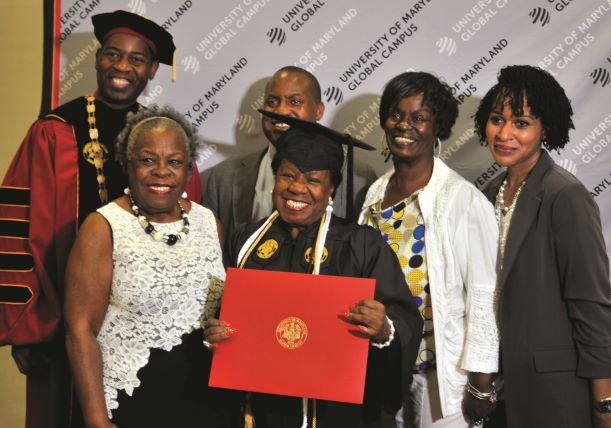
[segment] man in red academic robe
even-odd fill
[[[62,323],[63,278],[66,261],[79,226],[89,213],[121,195],[128,182],[114,158],[114,140],[125,124],[127,114],[138,110],[137,98],[155,74],[160,63],[172,64],[175,47],[171,35],[152,21],[124,11],[96,15],[92,18],[95,34],[102,46],[96,54],[97,91],[90,95],[75,99],[44,115],[33,124],[13,160],[0,189],[0,345],[13,345],[12,354],[20,371],[27,375],[26,428],[66,428],[79,426],[81,422],[74,412],[68,364],[65,353]],[[190,198],[198,202],[202,199],[198,173],[194,173],[187,190]]]

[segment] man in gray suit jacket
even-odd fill
[[[270,143],[266,149],[245,155],[227,159],[211,169],[204,194],[203,204],[212,210],[221,223],[224,235],[228,237],[238,226],[267,217],[273,210],[271,194],[274,184],[274,179],[271,164],[275,151],[274,144],[278,138],[289,126],[263,116],[262,121],[263,131]],[[321,100],[321,89],[318,81],[311,73],[298,67],[286,66],[277,71],[266,85],[263,108],[269,111],[310,121],[320,121],[324,112],[324,105]],[[346,166],[342,171],[343,179],[334,196],[334,212],[337,216],[346,218],[349,213],[353,217],[360,210],[368,187],[377,178],[374,170],[368,165],[354,161],[354,214],[346,212],[348,197],[346,186]]]

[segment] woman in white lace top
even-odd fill
[[[448,138],[458,113],[458,107],[449,87],[430,74],[419,72],[409,72],[398,75],[388,83],[381,98],[379,115],[394,168],[375,182],[369,189],[359,221],[377,228],[398,257],[406,279],[424,320],[424,330],[411,389],[411,401],[404,403],[406,419],[401,411],[397,416],[399,426],[421,427],[467,427],[469,422],[480,423],[491,411],[496,397],[491,382],[492,374],[498,370],[498,338],[494,306],[496,275],[495,270],[498,231],[495,222],[493,207],[477,189],[444,164],[434,153],[443,140]]]
[[[213,287],[224,280],[221,244],[222,236],[212,212],[189,200],[183,193],[190,174],[199,143],[195,129],[178,113],[168,108],[153,107],[129,116],[126,127],[118,137],[117,150],[119,160],[127,173],[129,186],[124,195],[90,215],[83,223],[69,259],[66,275],[66,293],[65,308],[67,349],[86,425],[90,427],[151,427],[230,426],[216,400],[219,396],[200,392],[206,387],[206,350],[200,340],[202,323],[206,315],[206,302]],[[190,380],[198,381],[197,389],[189,387]],[[190,391],[200,389],[197,398]]]

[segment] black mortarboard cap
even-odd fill
[[[312,132],[302,128],[295,127],[291,127],[278,138],[275,146],[277,150],[276,163],[283,159],[288,160],[295,165],[303,172],[329,170],[333,174],[340,174],[344,159],[344,152],[340,145],[322,133]]]
[[[173,36],[167,31],[153,21],[133,13],[122,10],[118,10],[113,12],[99,14],[92,16],[92,21],[94,28],[94,33],[99,42],[103,45],[105,39],[110,35],[125,29],[132,31],[125,31],[129,33],[133,32],[140,36],[147,44],[153,50],[156,60],[164,64],[173,65],[173,58],[175,47],[173,40]]]
[[[366,143],[359,140],[346,133],[342,133],[327,127],[317,122],[306,121],[295,117],[282,115],[261,109],[257,110],[262,114],[275,120],[289,125],[293,128],[300,128],[307,131],[324,135],[335,142],[338,145],[343,145],[357,147],[374,152],[375,148]]]
[[[287,159],[301,170],[305,172],[316,170],[330,170],[332,175],[341,174],[344,156],[343,145],[347,146],[347,172],[346,183],[348,195],[353,195],[353,147],[358,147],[367,150],[375,150],[375,148],[357,139],[346,133],[341,133],[316,122],[312,122],[259,109],[262,114],[290,126],[288,130],[282,133],[275,144],[277,151],[276,160]],[[352,219],[354,199],[348,196],[346,218]]]

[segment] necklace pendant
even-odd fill
[[[102,143],[95,141],[91,141],[85,145],[82,151],[84,158],[91,164],[99,168],[106,162],[109,156],[109,152],[106,146]]]

